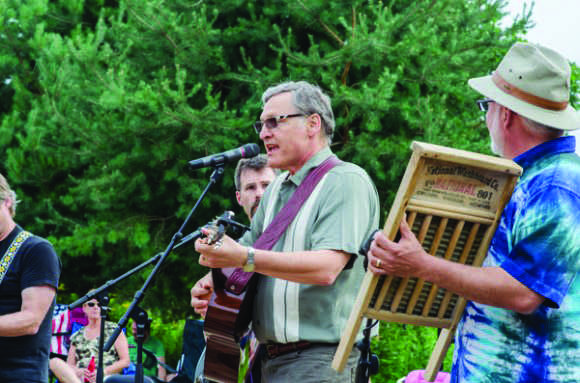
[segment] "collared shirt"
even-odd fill
[[[298,251],[335,250],[353,254],[354,264],[340,273],[333,285],[329,286],[302,284],[260,275],[253,313],[253,329],[260,342],[286,343],[305,340],[315,342],[335,343],[339,341],[344,327],[349,316],[364,274],[361,257],[356,256],[360,246],[378,225],[379,219],[378,193],[368,175],[358,166],[345,162],[333,168],[320,181],[291,224],[272,250],[287,253]],[[317,153],[294,175],[284,172],[268,187],[252,222],[252,230],[241,239],[242,244],[252,244],[259,236],[289,199],[308,173],[333,153],[327,148]]]
[[[503,213],[483,266],[499,266],[527,287],[546,298],[543,304],[532,314],[526,315],[469,301],[456,334],[452,382],[538,383],[547,382],[580,382],[580,280],[579,275],[580,261],[580,158],[574,153],[575,137],[562,137],[537,146],[513,159],[523,168],[523,173]]]

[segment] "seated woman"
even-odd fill
[[[95,366],[98,366],[98,354],[99,336],[101,324],[101,310],[97,300],[92,300],[87,302],[83,305],[83,309],[89,321],[86,326],[74,334],[71,338],[71,344],[68,355],[67,362],[57,359],[51,360],[50,368],[60,381],[64,383],[95,382],[97,373],[96,368],[92,371],[88,368],[92,358],[95,357]],[[103,356],[104,377],[115,374],[120,374],[125,367],[128,367],[130,362],[127,339],[122,331],[109,351],[104,351]],[[117,326],[112,322],[105,322],[104,337],[105,342],[111,336]]]

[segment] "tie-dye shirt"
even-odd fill
[[[499,266],[527,287],[546,298],[543,304],[532,314],[526,315],[469,301],[457,330],[451,382],[529,383],[580,382],[580,230],[580,159],[575,153],[575,137],[563,137],[537,146],[513,159],[525,170],[503,213],[483,266]]]

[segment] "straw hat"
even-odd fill
[[[497,69],[492,75],[470,79],[468,83],[471,87],[485,96],[523,116],[535,121],[560,130],[574,130],[580,128],[580,115],[569,103],[571,69],[566,59],[554,50],[536,44],[520,43],[515,43],[501,61]]]

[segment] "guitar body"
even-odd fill
[[[207,379],[218,382],[231,383],[237,383],[238,379],[241,350],[239,344],[242,337],[247,333],[251,319],[254,295],[257,279],[255,275],[249,281],[244,292],[238,295],[225,290],[225,281],[234,269],[212,269],[212,274],[214,285],[214,291],[210,300],[204,324],[204,331],[207,337],[204,370],[204,375]]]

